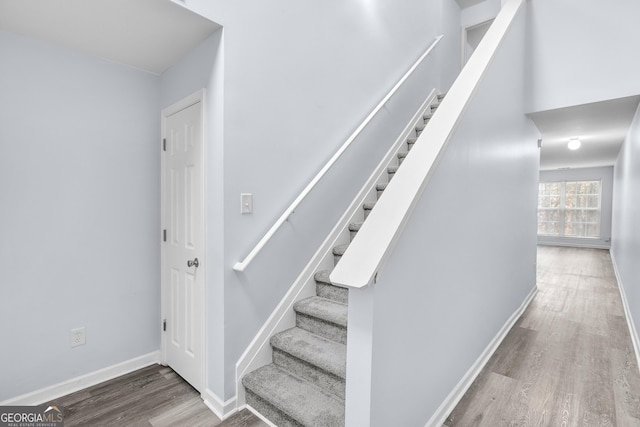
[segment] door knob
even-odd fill
[[[194,258],[193,260],[188,260],[187,262],[187,266],[190,267],[199,267],[199,263],[198,258]]]

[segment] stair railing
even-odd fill
[[[435,113],[407,156],[353,240],[329,277],[333,284],[356,288],[360,288],[376,283],[378,273],[383,267],[422,193],[430,179],[447,145],[503,39],[514,18],[526,0],[509,0],[504,5],[490,28],[450,89]]]
[[[309,183],[292,203],[284,212],[256,245],[243,260],[236,263],[233,267],[233,269],[240,272],[244,271],[249,264],[293,213],[300,204],[348,148],[351,144],[397,91],[431,52],[442,38],[442,35],[436,37],[433,42],[381,101],[377,105],[331,158]]]

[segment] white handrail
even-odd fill
[[[386,103],[397,91],[400,87],[422,62],[438,43],[444,35],[439,35],[434,41],[407,72],[403,76],[389,92],[371,112],[352,134],[305,188],[251,251],[242,261],[238,262],[234,265],[233,269],[237,271],[242,272],[288,218],[339,158],[379,111],[383,108]]]
[[[376,282],[377,275],[384,265],[433,172],[446,146],[454,132],[475,91],[503,40],[515,17],[526,0],[509,0],[505,4],[472,56],[450,89],[427,126],[398,170],[344,254],[330,275],[331,283],[354,288],[361,288]]]

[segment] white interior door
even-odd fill
[[[163,194],[162,288],[164,328],[163,337],[164,361],[195,388],[201,391],[203,385],[204,339],[204,226],[202,100],[201,96],[196,102],[192,99],[163,111]]]

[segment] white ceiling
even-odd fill
[[[221,27],[217,24],[192,12],[172,0],[0,0],[0,28],[9,31],[44,40],[120,63],[125,64],[157,74],[162,73],[203,40]],[[528,114],[542,133],[541,170],[613,165],[640,101],[640,95],[624,98]],[[580,137],[583,147],[576,151],[567,150],[566,144],[571,137]],[[479,3],[484,0],[456,0],[462,9]]]
[[[528,114],[542,134],[542,144],[540,164],[542,170],[569,168],[591,167],[613,165],[628,131],[636,110],[640,102],[640,95],[622,98]],[[583,144],[580,149],[573,151],[567,148],[568,140],[577,136]]]
[[[219,25],[197,14],[170,0],[0,0],[0,28],[9,31],[55,43],[73,49],[157,74],[161,74],[194,47],[218,29]]]
[[[456,0],[456,1],[461,9],[462,9],[481,3],[486,0]]]

